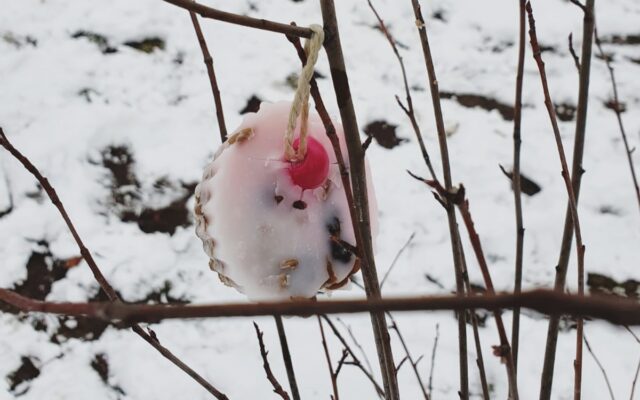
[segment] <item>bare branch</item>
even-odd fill
[[[530,2],[526,2],[526,9],[529,20],[529,34],[534,58],[537,64],[545,99],[545,103],[552,127],[562,170],[562,175],[568,196],[571,223],[576,239],[576,247],[578,270],[578,295],[584,295],[584,258],[585,248],[583,244],[577,208],[577,191],[570,175],[563,145],[557,121],[555,109],[550,96],[544,63],[542,59],[535,28],[535,22]],[[584,92],[588,86],[591,50],[590,46],[586,57],[584,46],[580,75],[579,116],[576,130],[579,132],[586,120],[587,99],[583,98]],[[579,400],[581,396],[582,366],[583,322],[582,318],[578,318],[577,325],[574,394],[574,400]],[[548,370],[543,372],[543,388],[545,380],[549,378],[549,397],[551,377],[547,377]],[[592,43],[592,33],[584,36],[582,41]],[[593,10],[593,0],[588,0],[587,9]],[[589,12],[585,12],[585,34],[588,29],[586,25]],[[594,23],[591,19],[591,29]],[[576,137],[581,136],[576,132]],[[574,153],[574,164],[576,162]]]
[[[271,371],[270,365],[268,359],[268,352],[265,348],[263,340],[263,333],[258,327],[257,323],[253,322],[256,333],[258,339],[260,351],[263,361],[263,367],[267,376],[267,378],[273,387],[273,391],[277,394],[284,400],[289,400],[289,395],[282,387]]]
[[[352,362],[346,362],[344,364],[353,365],[360,369],[363,373],[373,385],[377,393],[380,398],[384,398],[385,395],[383,390],[380,386],[376,381],[371,372],[364,367],[349,345],[335,325],[326,315],[322,315],[322,317],[328,324],[332,330],[334,334],[339,340],[352,358]],[[356,344],[361,350],[366,358],[366,355],[359,344],[348,329],[349,333]]]
[[[371,299],[379,299],[381,295],[373,250],[365,163],[361,140],[350,89],[348,77],[341,45],[334,0],[320,0],[321,11],[324,24],[325,34],[324,46],[328,59],[335,93],[345,135],[345,140],[348,151],[351,183],[356,218],[352,218],[357,247],[361,256],[361,268],[366,295]],[[371,314],[373,332],[387,400],[399,400],[398,386],[395,374],[395,365],[385,317],[383,312],[376,312]]]
[[[516,229],[516,243],[515,266],[514,293],[520,293],[522,285],[523,263],[524,236],[525,232],[523,220],[522,199],[520,164],[521,142],[522,96],[526,42],[526,23],[525,0],[519,0],[519,44],[514,107],[513,146],[513,168],[511,176],[514,198],[514,202]],[[512,335],[511,340],[514,371],[517,380],[517,364],[519,344],[520,310],[517,307],[513,312],[512,321]]]
[[[630,299],[595,295],[588,296],[567,294],[553,290],[539,289],[524,291],[517,295],[510,293],[487,294],[482,296],[427,296],[373,299],[317,301],[304,300],[268,303],[238,303],[191,305],[135,304],[125,304],[120,302],[92,303],[49,302],[30,299],[7,289],[0,289],[0,299],[24,312],[36,312],[74,316],[82,316],[114,322],[156,322],[166,319],[181,319],[223,317],[238,317],[284,315],[306,316],[321,314],[329,314],[396,311],[460,311],[470,309],[484,309],[492,311],[517,307],[527,308],[548,315],[560,316],[564,315],[604,320],[617,325],[640,325],[640,303]],[[346,341],[340,340],[346,347]]]
[[[607,373],[605,369],[598,358],[593,351],[588,340],[587,339],[586,335],[583,335],[584,342],[586,346],[588,351],[591,355],[601,371],[606,383],[611,399],[611,400],[615,400],[615,398]]]
[[[635,390],[636,385],[640,371],[640,360],[639,360],[634,377],[631,388],[630,396],[630,400],[634,400],[634,396]]]
[[[389,275],[392,271],[398,260],[403,253],[410,244],[413,239],[415,236],[415,232],[413,232],[409,237],[405,243],[399,250],[393,260],[385,275],[384,275],[380,285],[381,289],[384,285],[385,282]]]
[[[166,2],[187,10],[194,12],[205,18],[209,18],[233,24],[269,31],[305,38],[311,38],[312,32],[309,28],[293,26],[263,19],[254,18],[222,11],[209,7],[203,5],[194,1],[188,0],[163,0]]]
[[[398,50],[395,39],[391,35],[382,19],[373,5],[370,0],[367,0],[369,6],[377,19],[380,30],[384,35],[391,47],[398,61],[401,70],[407,105],[403,105],[398,96],[395,96],[397,103],[407,116],[409,119],[419,144],[424,161],[433,179],[435,179],[436,175],[428,152],[424,143],[420,128],[417,122],[414,110],[413,103],[405,67],[403,60]]]
[[[213,94],[216,111],[217,120],[221,138],[221,142],[225,142],[227,138],[227,133],[221,99],[214,68],[213,65],[213,60],[208,48],[204,35],[202,31],[195,12],[191,11],[189,12],[196,35],[202,52],[204,61],[210,81],[211,88]]]
[[[446,190],[451,189],[452,185],[451,169],[450,165],[446,131],[445,130],[438,83],[426,29],[425,21],[423,17],[419,0],[411,0],[414,12],[415,22],[419,35],[425,63],[436,124],[445,185]],[[451,204],[441,203],[446,209],[452,252],[456,285],[456,292],[458,296],[464,296],[463,249],[460,240],[460,236],[454,208]],[[469,399],[466,321],[465,323],[464,313],[457,314],[458,324],[460,384],[459,395],[462,400]]]
[[[292,360],[289,348],[286,334],[281,316],[277,315],[274,317],[276,324],[284,362],[291,391],[293,400],[300,400],[300,396]]]
[[[369,373],[370,372],[372,371],[372,368],[366,352],[364,350],[362,346],[358,340],[353,333],[351,327],[344,322],[339,318],[336,319],[343,325],[343,326],[347,331],[347,332],[351,339],[359,350],[363,357],[364,361],[367,365]]]
[[[614,68],[612,67],[610,58],[603,51],[599,37],[596,29],[594,29],[595,42],[599,51],[600,56],[604,61],[608,69],[612,86],[613,96],[613,106],[612,108],[616,115],[617,121],[625,149],[632,180],[635,190],[636,197],[638,202],[638,206],[640,207],[640,190],[632,156],[633,151],[630,147],[623,123],[622,118],[622,108],[619,101],[618,94],[617,85],[614,72]]]
[[[323,327],[322,320],[319,315],[316,315],[321,335],[323,348],[329,371],[332,385],[333,394],[332,399],[335,400],[339,400],[339,395],[337,383],[337,374],[338,373],[334,372],[332,363]],[[341,362],[344,362],[345,354],[343,351],[343,356]]]
[[[425,400],[429,400],[429,395],[428,395],[424,384],[417,368],[419,360],[415,361],[412,357],[408,347],[400,330],[396,322],[391,313],[386,313],[391,321],[391,329],[395,331],[398,337],[405,352],[407,358],[414,372],[415,377],[422,392],[423,396]]]
[[[436,333],[432,350],[431,357],[431,366],[429,375],[428,386],[428,392],[432,397],[433,395],[433,374],[435,367],[435,361],[439,338],[439,324],[436,324]]]
[[[579,58],[577,55],[573,46],[573,37],[571,32],[568,37],[568,43],[569,51],[574,61],[574,63],[578,72],[580,71],[580,63]]]

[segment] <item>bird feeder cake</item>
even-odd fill
[[[238,128],[218,150],[212,161],[205,169],[202,180],[195,189],[196,232],[202,241],[212,270],[217,272],[222,282],[237,289],[253,300],[276,300],[314,297],[318,292],[340,288],[347,284],[350,276],[359,270],[359,261],[353,251],[355,240],[349,209],[334,152],[319,116],[313,112],[308,115],[304,157],[287,157],[283,134],[287,126],[291,102],[272,103],[263,103],[257,113],[248,114]],[[373,227],[375,232],[376,206],[367,167],[367,176]],[[300,151],[300,117],[294,131],[293,151]],[[342,151],[346,155],[343,130],[339,124],[335,124]]]

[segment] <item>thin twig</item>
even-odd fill
[[[429,395],[428,395],[424,384],[418,370],[418,366],[419,359],[415,362],[412,356],[401,332],[396,322],[391,313],[386,313],[391,321],[391,325],[390,328],[395,331],[398,337],[405,352],[406,357],[414,372],[415,377],[422,392],[423,396],[425,400],[429,400]]]
[[[585,248],[583,244],[577,207],[577,196],[570,176],[554,106],[551,99],[544,64],[538,42],[535,27],[535,22],[530,2],[526,3],[526,9],[529,20],[529,32],[533,55],[538,67],[545,99],[545,103],[551,123],[562,170],[562,175],[568,196],[571,221],[576,239],[576,247],[578,270],[578,295],[584,295],[584,258]],[[582,369],[583,319],[578,317],[577,324],[576,351],[574,389],[574,400],[579,400],[581,396]],[[583,54],[580,75],[580,91],[583,91],[583,79],[588,78],[590,63],[590,50],[587,58],[585,55],[583,46]],[[579,109],[583,110],[584,119],[579,119],[578,123],[586,121],[586,100],[579,99]],[[591,35],[583,37],[583,42],[591,42]],[[587,2],[587,9],[591,8]],[[592,6],[594,0],[590,0]],[[588,13],[585,11],[585,18]]]
[[[436,190],[442,201],[446,203],[455,204],[460,212],[468,233],[469,238],[481,271],[488,295],[495,295],[495,291],[487,262],[484,253],[479,236],[475,228],[469,207],[469,202],[465,195],[465,189],[461,184],[459,188],[449,192],[438,183],[433,181],[428,181],[411,174],[415,178],[420,180],[427,184]],[[493,313],[498,331],[501,346],[494,348],[494,353],[502,359],[506,366],[509,383],[509,398],[515,400],[519,398],[518,394],[516,374],[511,349],[500,310],[495,310]]]
[[[407,116],[409,119],[419,144],[423,158],[428,169],[434,179],[436,175],[423,139],[419,125],[418,125],[414,110],[412,98],[403,59],[398,50],[396,42],[388,30],[384,22],[373,5],[370,0],[367,0],[369,6],[377,19],[380,30],[384,35],[391,47],[398,61],[401,70],[406,99],[406,107],[397,96],[395,97],[398,104]]]
[[[623,327],[630,333],[635,340],[636,342],[640,344],[640,337],[639,337],[627,326]]]
[[[489,388],[486,376],[486,372],[484,363],[483,350],[480,338],[479,331],[477,313],[473,310],[467,310],[466,312],[469,316],[471,321],[476,353],[476,364],[477,366],[484,400],[490,400]],[[471,296],[473,293],[468,274],[468,270],[465,256],[463,252],[462,255],[463,278],[466,292]],[[459,237],[459,242],[462,242]]]
[[[8,289],[0,289],[0,299],[24,312],[36,312],[74,316],[81,316],[113,322],[156,322],[166,319],[212,318],[287,315],[303,316],[326,314],[397,311],[460,311],[470,309],[483,309],[494,311],[516,307],[527,308],[547,315],[581,317],[604,320],[617,325],[640,325],[640,303],[630,299],[610,296],[587,296],[567,294],[553,290],[539,289],[521,292],[518,296],[512,293],[487,294],[480,296],[428,296],[370,299],[319,301],[304,300],[268,303],[238,303],[193,305],[127,304],[116,302],[80,303],[40,301],[28,298]]]
[[[596,29],[594,29],[595,42],[599,51],[600,56],[604,61],[608,69],[612,86],[613,96],[613,107],[611,107],[615,113],[620,131],[621,136],[623,141],[628,162],[632,180],[635,190],[636,197],[638,202],[638,206],[640,207],[640,189],[633,161],[632,154],[634,150],[630,148],[627,136],[624,127],[622,119],[622,108],[619,101],[617,86],[614,71],[614,69],[611,64],[610,57],[606,55],[603,51],[599,37]]]
[[[522,91],[523,85],[524,68],[526,45],[526,23],[525,0],[519,0],[519,44],[515,94],[514,107],[513,146],[513,162],[512,179],[516,226],[516,243],[515,266],[514,293],[520,293],[522,285],[524,237],[525,231],[523,224],[522,198],[520,166],[521,140]],[[512,323],[512,334],[511,338],[512,350],[512,354],[515,374],[517,380],[517,367],[519,343],[520,310],[517,308],[513,310]]]
[[[331,397],[332,400],[339,400],[339,395],[337,381],[337,374],[338,373],[334,372],[332,363],[323,327],[322,320],[319,315],[316,315],[321,335],[323,348],[329,371],[330,375],[333,393]]]
[[[203,17],[252,28],[285,34],[303,38],[311,38],[312,32],[309,28],[290,25],[262,19],[254,18],[242,15],[226,12],[205,6],[192,0],[163,0],[166,2],[187,10],[194,12]]]
[[[300,396],[296,379],[295,375],[295,371],[293,365],[286,334],[281,316],[275,315],[274,317],[276,324],[277,329],[282,352],[283,358],[293,400],[300,400]]]
[[[640,371],[640,360],[639,360],[634,377],[631,388],[630,396],[630,400],[634,400],[634,396],[636,385]]]
[[[325,32],[324,46],[328,59],[334,88],[344,130],[349,159],[351,184],[356,215],[354,229],[357,245],[361,255],[361,268],[366,294],[369,299],[379,299],[381,295],[373,251],[365,163],[361,140],[349,85],[348,77],[341,45],[335,7],[333,0],[320,0],[321,9]],[[371,313],[374,337],[385,389],[386,400],[399,400],[398,386],[395,374],[395,365],[384,312]]]
[[[615,398],[610,381],[609,380],[607,373],[605,369],[598,358],[593,351],[588,340],[587,339],[586,335],[583,335],[584,342],[586,346],[588,351],[591,355],[601,371],[606,383],[611,399],[611,400],[615,400]]]
[[[389,275],[392,271],[397,262],[400,257],[410,244],[413,239],[415,235],[414,231],[409,237],[405,243],[399,250],[393,260],[390,266],[387,271],[383,277],[380,284],[381,290],[383,287],[385,282]]]
[[[44,177],[31,161],[12,145],[6,136],[1,126],[0,129],[0,145],[4,148],[23,165],[25,169],[33,175],[47,194],[53,204],[58,210],[78,247],[83,258],[89,267],[94,277],[111,302],[121,304],[121,300],[116,292],[106,279],[94,259],[91,253],[85,245],[77,231],[57,193],[46,177]],[[205,379],[160,343],[155,334],[151,335],[137,324],[133,324],[132,330],[152,346],[166,358],[188,375],[215,397],[220,400],[228,400],[228,397],[217,389]]]
[[[217,119],[221,140],[224,144],[227,138],[227,132],[219,89],[213,65],[213,60],[208,48],[205,38],[200,26],[196,13],[192,11],[189,12],[196,35],[203,55],[203,59],[206,67],[209,78],[215,105]]]
[[[366,364],[369,372],[371,372],[372,368],[366,352],[365,353],[364,349],[358,340],[353,333],[351,327],[344,322],[339,318],[336,319],[343,325],[343,326],[347,331],[347,332],[351,339],[359,350],[364,359],[364,361]]]
[[[439,339],[439,324],[436,324],[435,332],[436,332],[432,349],[431,358],[431,364],[428,382],[428,392],[431,397],[433,397],[433,374],[435,367],[436,352],[437,350]]]
[[[333,322],[326,315],[322,315],[322,317],[328,324],[332,330],[334,334],[342,344],[348,352],[351,357],[352,361],[347,364],[353,365],[360,369],[375,388],[376,392],[380,398],[384,398],[384,391],[377,382],[370,371],[365,368],[360,361],[353,351],[348,343],[344,338]],[[356,340],[354,338],[354,341],[358,347],[362,350],[362,349]]]
[[[263,367],[265,371],[267,378],[271,384],[273,388],[274,393],[278,394],[283,400],[289,400],[289,395],[282,387],[278,381],[273,374],[268,360],[268,352],[265,348],[263,340],[263,332],[259,328],[256,322],[253,322],[259,344],[260,352],[261,356],[263,360]]]
[[[449,159],[446,130],[445,130],[437,78],[429,44],[425,23],[422,13],[420,4],[418,0],[411,0],[414,12],[415,20],[419,35],[425,63],[432,101],[437,131],[445,185],[446,190],[451,189],[452,185],[451,169]],[[450,204],[443,204],[446,210],[450,236],[456,284],[456,292],[458,296],[464,296],[464,283],[462,262],[463,252],[454,207]],[[461,400],[465,400],[469,398],[467,347],[466,325],[464,312],[457,315],[458,322],[460,385],[459,393]]]
[[[580,63],[579,58],[577,55],[573,46],[573,36],[571,32],[568,37],[568,43],[569,51],[573,59],[575,65],[578,72],[580,71]]]

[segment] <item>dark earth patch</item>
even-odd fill
[[[619,282],[603,274],[595,273],[588,273],[587,283],[590,293],[595,294],[613,295],[617,296],[635,298],[639,297],[640,282],[633,279],[629,279],[622,282]]]
[[[555,104],[555,109],[557,117],[562,121],[566,122],[574,120],[576,112],[576,108],[574,105],[567,103],[561,103],[559,104]]]
[[[617,112],[624,113],[627,109],[626,104],[623,102],[617,102],[612,98],[604,102],[604,106],[609,109],[614,110],[612,111]]]
[[[454,100],[464,107],[469,108],[474,108],[478,107],[488,111],[497,110],[503,118],[508,121],[512,121],[514,118],[514,110],[513,106],[501,102],[495,99],[486,96],[468,93],[458,93],[442,91],[440,94],[441,98]]]
[[[165,41],[158,37],[149,37],[138,40],[133,40],[125,42],[124,45],[130,47],[134,49],[148,54],[153,52],[157,50],[164,50],[166,45]]]
[[[403,143],[408,141],[408,139],[400,138],[397,137],[396,132],[397,125],[391,124],[384,120],[377,120],[367,124],[363,130],[367,136],[374,138],[379,145],[387,149],[391,149]]]
[[[186,227],[192,224],[190,211],[187,207],[187,203],[194,193],[196,183],[174,183],[165,178],[160,178],[147,191],[149,196],[142,196],[143,188],[136,176],[134,171],[135,159],[131,150],[126,145],[116,145],[105,148],[101,153],[102,160],[93,164],[99,164],[110,171],[109,184],[111,195],[108,201],[111,211],[119,217],[121,221],[137,223],[140,230],[146,233],[153,233],[158,232],[173,235],[178,227]],[[143,197],[170,199],[164,202],[165,206],[148,205],[144,204]]]
[[[83,38],[96,45],[100,50],[104,54],[112,54],[118,51],[115,47],[111,46],[106,36],[93,32],[82,30],[78,30],[70,36],[74,39],[78,39]]]
[[[629,35],[613,35],[602,38],[601,41],[603,43],[607,43],[617,45],[640,45],[640,34],[631,34]]]
[[[240,110],[240,114],[244,114],[258,111],[261,103],[263,101],[261,98],[254,94],[248,99],[246,104],[244,108]]]
[[[116,392],[121,395],[125,395],[125,393],[121,387],[114,385],[109,382],[109,364],[107,356],[103,353],[99,353],[95,355],[90,364],[92,368],[99,376],[104,384]]]
[[[541,187],[534,181],[521,173],[520,174],[520,185],[522,193],[523,193],[529,196],[533,196],[541,191]],[[509,180],[512,181],[512,171],[507,171],[501,167],[502,170]]]
[[[37,39],[30,35],[17,35],[11,32],[7,32],[2,34],[1,38],[7,43],[13,46],[18,49],[26,45],[29,45],[33,47],[37,47]]]
[[[35,359],[25,356],[21,356],[21,365],[15,370],[9,373],[6,378],[9,384],[9,389],[16,397],[25,394],[29,389],[29,385],[22,385],[23,383],[31,381],[40,375],[40,370],[34,363]]]

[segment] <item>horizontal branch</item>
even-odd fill
[[[39,301],[28,298],[6,289],[0,289],[0,300],[26,312],[40,312],[96,318],[111,321],[142,322],[157,322],[164,319],[208,318],[213,317],[237,317],[281,315],[307,316],[311,315],[349,313],[393,311],[435,311],[476,309],[497,310],[517,307],[531,309],[547,315],[566,315],[604,320],[617,325],[640,325],[640,303],[629,299],[599,295],[586,296],[565,294],[557,291],[542,289],[528,291],[515,294],[511,293],[465,297],[457,296],[430,296],[360,300],[314,301],[309,300],[263,303],[238,303],[199,305],[139,305],[120,303],[60,303]]]
[[[187,10],[197,13],[203,17],[252,28],[280,33],[303,38],[311,38],[312,32],[309,28],[280,23],[272,21],[226,12],[206,6],[190,0],[164,0],[164,1]]]

